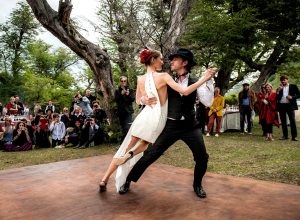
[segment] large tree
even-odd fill
[[[206,0],[202,1],[196,1],[189,19],[188,28],[183,43],[200,52],[197,57],[205,67],[215,62],[220,69],[216,82],[223,94],[233,86],[254,72],[259,72],[258,79],[252,88],[257,91],[260,84],[265,83],[269,77],[273,75],[281,64],[285,62],[292,47],[298,44],[300,27],[299,23],[300,19],[299,15],[300,5],[300,1],[287,1],[281,0],[277,1],[259,0],[255,1],[245,0]]]
[[[24,63],[23,61],[26,54],[26,48],[28,44],[34,40],[37,34],[39,25],[32,14],[29,6],[25,2],[21,2],[17,4],[17,7],[11,13],[8,19],[4,24],[0,24],[0,72],[1,94],[2,97],[8,96],[19,92],[18,86],[21,80],[20,75],[24,70]]]
[[[114,90],[110,60],[107,52],[84,37],[77,31],[73,21],[70,17],[72,8],[71,0],[59,0],[59,7],[57,11],[51,8],[46,0],[27,0],[27,1],[36,17],[39,22],[49,31],[63,43],[76,53],[77,55],[85,60],[93,71],[96,85],[103,95],[104,106],[108,111],[108,115],[113,123],[117,117],[113,117],[113,111],[111,107],[111,103],[114,98]]]

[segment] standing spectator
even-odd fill
[[[221,123],[222,118],[223,114],[224,102],[224,97],[220,95],[220,89],[217,87],[215,87],[214,92],[214,98],[213,103],[208,114],[209,118],[208,129],[206,136],[210,136],[213,130],[214,121],[216,118],[216,132],[215,136],[217,137],[220,135]]]
[[[118,88],[115,93],[115,98],[117,105],[117,109],[120,122],[122,130],[122,140],[125,137],[129,129],[132,122],[132,118],[133,108],[132,104],[135,100],[133,91],[129,88],[127,78],[126,76],[121,76],[120,79],[120,84]]]
[[[93,102],[96,101],[96,97],[92,95],[90,89],[86,89],[85,97],[87,97],[88,98],[90,102],[90,106],[92,107],[93,106]]]
[[[3,114],[3,105],[1,99],[0,101],[0,116],[4,115]]]
[[[18,111],[17,115],[18,114],[19,115],[23,115],[24,113],[24,108],[23,104],[20,100],[19,96],[17,94],[15,97],[15,103],[17,107]]]
[[[295,110],[298,110],[297,102],[296,101],[300,96],[299,90],[297,86],[297,85],[288,83],[288,77],[284,75],[280,77],[281,86],[276,91],[277,95],[278,109],[280,116],[281,123],[283,136],[279,140],[284,140],[288,139],[288,131],[287,126],[286,115],[288,115],[290,123],[291,131],[292,141],[298,141],[297,136],[297,130],[295,116]]]
[[[53,120],[50,125],[49,128],[50,134],[51,132],[52,140],[52,148],[56,147],[57,145],[61,144],[62,141],[65,135],[65,127],[64,123],[60,121],[59,115],[56,113],[54,113],[53,116]]]
[[[18,111],[17,105],[15,103],[15,98],[16,97],[12,96],[10,97],[10,101],[7,105],[7,115],[17,115]]]
[[[92,111],[92,108],[91,108],[89,99],[86,97],[84,96],[83,98],[79,93],[77,94],[76,94],[74,98],[75,98],[75,104],[80,107],[81,107],[82,110],[85,115],[87,116],[91,115]]]
[[[46,115],[48,111],[51,110],[52,113],[56,112],[55,111],[55,107],[52,102],[52,100],[50,100],[49,99],[48,104],[45,109],[45,113]]]
[[[71,117],[69,113],[68,108],[64,107],[63,109],[63,113],[60,120],[64,123],[66,129],[69,127],[71,127]]]
[[[263,136],[266,136],[266,129],[265,124],[260,120],[262,120],[261,113],[263,109],[262,109],[264,106],[263,99],[264,101],[266,93],[266,89],[265,86],[267,86],[263,84],[260,89],[262,90],[257,94],[257,100],[255,104],[255,107],[259,115],[259,123],[261,124],[263,132]]]
[[[254,108],[255,97],[255,93],[251,90],[249,88],[249,83],[244,83],[243,86],[243,90],[239,93],[238,97],[240,116],[240,125],[241,133],[244,134],[244,130],[245,120],[247,117],[247,130],[248,134],[252,134],[252,124],[253,126],[252,117],[252,112]]]
[[[42,109],[39,103],[35,103],[34,108],[34,116],[38,115],[39,111]]]
[[[24,107],[23,114],[26,119],[29,119],[30,115],[30,110],[28,106],[28,104],[24,104]]]
[[[27,129],[25,126],[24,122],[20,121],[22,122],[19,122],[13,132],[13,140],[12,144],[6,143],[4,146],[4,150],[7,151],[24,151],[31,150],[32,148],[32,143],[31,145],[29,134]]]
[[[197,90],[198,100],[196,112],[196,118],[199,122],[199,124],[203,135],[205,132],[205,127],[208,123],[209,118],[208,114],[210,110],[210,108],[213,102],[214,98],[214,84],[212,79],[210,79],[199,87]]]
[[[276,94],[275,92],[272,92],[272,85],[268,83],[269,84],[265,84],[266,92],[262,101],[260,115],[259,120],[260,118],[260,122],[266,133],[266,139],[264,139],[268,141],[272,141],[274,140],[273,135],[273,124],[274,124],[279,127],[278,116],[276,105],[277,105]]]

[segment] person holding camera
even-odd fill
[[[10,145],[10,143],[5,144],[4,147],[4,151],[25,151],[30,150],[32,149],[32,145],[29,134],[28,130],[24,122],[20,121],[17,125],[13,132],[13,141]]]
[[[99,144],[98,138],[99,139],[98,135],[99,127],[95,122],[95,118],[93,115],[85,119],[82,129],[81,138],[80,136],[79,144],[73,148],[78,148],[82,149]]]
[[[129,88],[128,84],[128,80],[126,76],[121,76],[120,79],[120,84],[118,88],[115,93],[115,98],[117,105],[118,115],[120,122],[120,123],[122,130],[122,138],[123,140],[127,133],[129,131],[130,125],[132,122],[133,107],[132,104],[135,100],[134,96],[135,96],[133,91]]]

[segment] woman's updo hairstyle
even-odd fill
[[[153,50],[143,49],[141,53],[140,54],[140,61],[141,63],[146,65],[146,66],[151,64],[151,59],[154,58],[154,59],[158,58],[161,54],[159,51]]]

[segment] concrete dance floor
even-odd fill
[[[189,169],[178,168],[165,165],[156,164],[149,168],[139,182],[131,184],[131,190],[125,195],[116,194],[113,177],[109,183],[108,192],[98,194],[98,181],[107,167],[112,157],[111,155],[93,157],[7,170],[0,172],[0,220],[13,219],[31,220],[40,219],[56,220],[77,219],[100,219],[107,220],[112,219],[145,220],[184,219],[188,220],[215,219],[219,220],[236,219],[240,220],[251,219],[267,219],[274,220],[278,219],[293,220],[300,219],[300,187],[298,186],[220,175],[210,173],[206,174],[204,185],[208,195],[206,199],[197,198],[192,189],[193,171]]]

